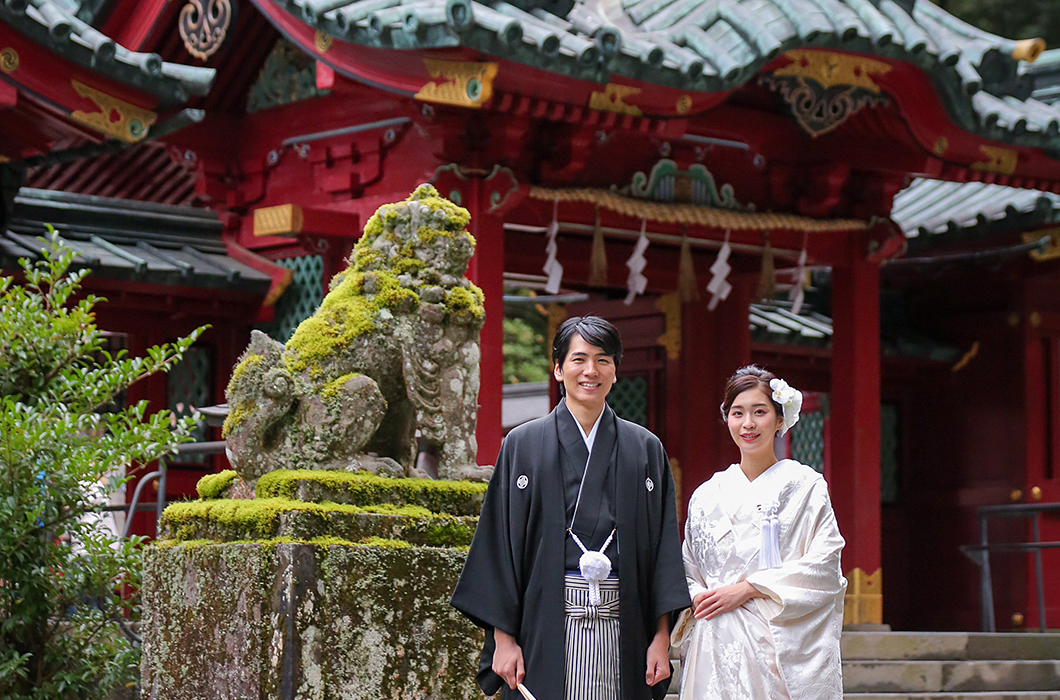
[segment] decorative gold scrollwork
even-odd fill
[[[477,108],[489,100],[493,92],[493,81],[498,71],[498,64],[491,62],[459,62],[430,59],[424,59],[424,63],[431,80],[420,89],[415,98],[422,101]]]
[[[671,293],[659,297],[654,307],[665,315],[665,333],[657,338],[656,344],[666,348],[668,360],[679,360],[682,347],[682,332],[681,301],[677,293]]]
[[[322,54],[327,52],[333,44],[333,37],[325,32],[319,30],[315,33],[314,40],[314,44],[317,51]]]
[[[181,10],[178,23],[179,33],[189,54],[196,58],[205,61],[218,50],[224,41],[231,22],[233,13],[230,0],[190,0]]]
[[[624,99],[635,96],[641,92],[641,88],[613,83],[608,83],[603,91],[595,91],[590,94],[589,109],[608,111],[635,116],[642,116],[642,111],[638,106],[627,103]]]
[[[20,61],[17,51],[12,48],[8,47],[0,50],[0,70],[6,73],[10,74],[18,69]]]
[[[893,67],[886,63],[856,55],[813,50],[791,50],[784,55],[793,62],[773,73],[776,77],[793,77],[812,80],[825,89],[839,86],[860,88],[878,94],[881,90],[871,76],[889,73]]]
[[[98,108],[96,112],[73,111],[70,115],[72,119],[119,139],[131,143],[140,141],[146,136],[151,125],[155,123],[157,116],[154,112],[129,103],[90,87],[72,79],[71,84],[77,94],[94,102]]]
[[[1019,156],[1016,150],[992,146],[980,145],[980,152],[985,156],[985,160],[976,162],[971,165],[972,169],[1009,175],[1015,172]]]
[[[769,75],[762,76],[761,82],[775,92],[779,92],[790,107],[797,121],[811,136],[816,137],[834,130],[851,116],[867,106],[879,106],[887,103],[888,99],[872,76],[885,74],[892,68],[889,64],[859,56],[815,50],[793,50],[784,54],[793,62]]]

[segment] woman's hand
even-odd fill
[[[525,675],[523,657],[521,648],[512,636],[498,629],[494,629],[494,637],[496,645],[492,663],[492,670],[508,684],[511,689],[515,690],[522,681]]]
[[[753,598],[766,597],[747,581],[740,582],[695,595],[693,601],[695,618],[710,620],[724,613],[730,612],[740,607]]]

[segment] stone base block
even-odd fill
[[[144,638],[142,696],[154,700],[264,700],[268,699],[345,700],[482,700],[474,680],[482,641],[482,633],[447,604],[465,558],[464,550],[451,548],[264,542],[248,544],[180,544],[149,547],[144,566]]]

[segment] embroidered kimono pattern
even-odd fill
[[[840,553],[845,543],[838,530],[824,479],[810,468],[792,460],[781,460],[750,482],[738,465],[733,465],[700,486],[690,498],[683,550],[683,559],[690,596],[746,580],[769,597],[753,599],[736,610],[710,619],[697,620],[682,645],[681,700],[839,700],[843,697],[840,639],[846,581],[841,572]],[[775,506],[778,522],[781,566],[765,569],[760,562],[762,514]]]

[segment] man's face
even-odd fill
[[[601,408],[609,392],[617,379],[614,357],[605,353],[602,348],[590,344],[576,332],[572,337],[568,352],[561,365],[557,364],[554,368],[554,377],[564,383],[568,403],[573,402],[589,408]]]

